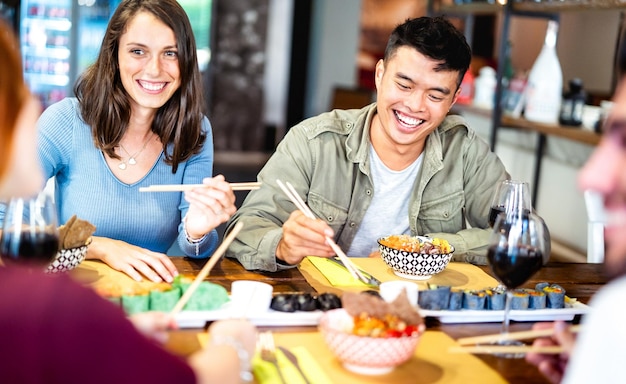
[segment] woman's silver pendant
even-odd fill
[[[128,164],[131,165],[136,165],[137,163],[137,162],[134,157],[130,157],[128,161]]]
[[[121,162],[120,164],[119,162],[118,168],[122,170],[124,170],[128,167],[127,166],[125,162]]]

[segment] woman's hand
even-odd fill
[[[561,346],[565,350],[560,354],[550,354],[528,353],[526,356],[526,360],[537,367],[542,374],[552,383],[560,383],[562,379],[570,357],[575,345],[575,335],[568,330],[568,326],[563,321],[559,321],[552,323],[538,323],[533,326],[534,330],[554,328],[555,332],[552,337],[538,338],[533,342],[533,346],[539,347],[550,346]]]
[[[154,282],[160,282],[164,281],[171,283],[173,279],[178,273],[177,269],[167,255],[155,252],[136,246],[127,243],[123,241],[94,236],[91,243],[88,248],[87,259],[98,259],[104,262],[114,269],[125,273],[138,282],[143,280],[142,275]]]
[[[236,211],[235,202],[235,196],[229,183],[225,181],[224,176],[220,175],[211,178],[205,178],[202,183],[207,187],[196,188],[185,193],[185,200],[189,202],[190,206],[185,217],[185,227],[188,236],[192,239],[199,239],[221,224],[226,222]]]
[[[148,338],[163,344],[168,340],[168,331],[178,329],[175,318],[166,313],[160,312],[143,312],[130,316],[129,319],[138,331]]]

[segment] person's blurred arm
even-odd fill
[[[560,383],[563,377],[569,361],[570,356],[574,348],[576,339],[574,334],[568,330],[568,325],[562,321],[558,321],[553,323],[538,323],[533,326],[534,330],[555,328],[554,336],[536,339],[532,345],[536,347],[556,346],[560,346],[565,350],[560,354],[550,354],[528,353],[526,356],[526,360],[537,367],[542,374],[552,383]]]
[[[244,382],[252,381],[251,362],[255,350],[256,340],[256,328],[249,322],[245,320],[225,320],[212,323],[209,329],[209,344],[203,349],[193,354],[188,360],[196,375],[198,383],[207,384],[238,384]]]

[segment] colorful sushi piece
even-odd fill
[[[463,309],[474,310],[485,310],[486,295],[487,297],[486,292],[483,290],[465,290],[463,296]]]
[[[543,288],[543,292],[545,293],[547,298],[546,303],[547,301],[547,307],[553,309],[559,309],[565,307],[565,291],[562,287],[557,284],[553,284]]]
[[[428,287],[429,289],[419,291],[418,298],[418,306],[423,309],[432,310],[444,310],[448,308],[451,288],[450,286],[445,286],[429,285]]]
[[[506,293],[504,289],[496,287],[497,288],[489,288],[485,290],[486,294],[486,310],[504,310],[505,306]]]
[[[150,309],[149,291],[145,290],[145,291],[136,292],[133,294],[123,294],[121,297],[121,304],[124,311],[128,316],[135,314],[149,311]]]
[[[181,296],[180,289],[177,287],[169,287],[162,289],[154,289],[150,291],[149,296],[149,302],[150,310],[156,311],[167,312],[171,311],[179,300]]]
[[[449,298],[448,310],[458,310],[462,309],[464,292],[462,290],[456,289],[451,289],[450,293]]]
[[[545,309],[547,304],[546,303],[547,299],[546,295],[543,291],[539,291],[535,289],[527,289],[529,296],[529,309],[534,310],[541,309]]]
[[[525,310],[529,309],[529,295],[526,290],[522,289],[517,289],[512,291],[511,306],[511,310]]]

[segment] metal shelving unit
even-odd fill
[[[509,30],[511,17],[528,17],[559,21],[559,13],[590,10],[619,9],[626,10],[626,3],[621,0],[573,0],[542,2],[528,1],[509,1],[504,4],[483,2],[456,4],[444,4],[439,0],[429,0],[427,9],[430,15],[441,15],[465,19],[466,38],[471,42],[471,31],[467,30],[473,27],[475,15],[502,14],[501,36],[505,37],[509,35]],[[537,132],[536,158],[532,196],[533,203],[536,202],[543,155],[547,136],[560,137],[590,145],[596,145],[600,140],[600,134],[564,126],[535,123],[522,118],[513,118],[503,115],[500,101],[503,95],[502,77],[505,69],[505,60],[498,60],[497,79],[494,108],[491,114],[490,147],[495,151],[498,130],[504,128],[510,128]],[[504,58],[507,38],[501,38],[498,48],[498,58]]]

